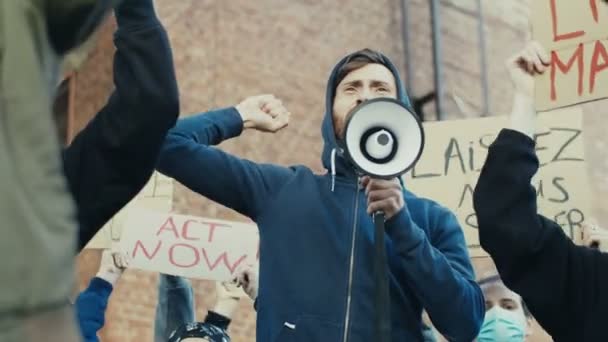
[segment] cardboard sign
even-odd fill
[[[116,242],[120,239],[125,219],[130,210],[140,208],[154,210],[161,212],[170,212],[172,208],[173,192],[173,180],[155,171],[149,181],[139,194],[120,211],[107,223],[102,227],[86,246],[85,248],[102,249],[111,248],[112,242]]]
[[[243,265],[254,264],[258,262],[259,236],[256,224],[243,223],[191,216],[170,214],[135,209],[130,212],[125,224],[120,244],[121,251],[128,253],[131,259],[129,267],[156,272],[186,277],[222,281],[231,280],[239,266]]]
[[[502,128],[508,126],[508,117],[498,117],[425,123],[426,143],[422,157],[415,167],[404,178],[406,187],[419,196],[429,198],[452,210],[457,216],[464,232],[471,256],[486,256],[479,244],[476,218],[472,201],[473,193],[479,174],[487,155],[487,150]],[[589,191],[582,132],[582,112],[577,106],[539,115],[537,142],[537,153],[541,166],[532,183],[537,191],[537,201],[540,213],[560,224],[570,238],[580,232],[581,225],[590,214]]]
[[[568,0],[532,0],[531,4],[533,31],[533,39],[539,41],[551,55],[550,69],[536,79],[536,106],[538,111],[543,111],[608,97],[608,39],[608,6],[601,0],[578,1]]]

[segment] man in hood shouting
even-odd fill
[[[325,142],[322,158],[328,173],[319,176],[304,166],[285,167],[269,164],[259,164],[233,156],[212,146],[239,135],[246,128],[274,133],[287,125],[290,114],[278,99],[270,95],[251,97],[236,106],[181,119],[167,137],[160,157],[159,171],[175,179],[199,194],[249,217],[257,223],[260,233],[260,281],[257,302],[257,341],[374,341],[374,318],[373,233],[374,227],[370,213],[381,210],[386,214],[386,245],[389,276],[392,341],[422,341],[422,308],[426,309],[435,327],[450,341],[471,341],[477,336],[485,311],[482,293],[476,284],[463,233],[454,214],[430,200],[417,197],[403,188],[399,179],[381,180],[359,177],[335,143],[343,132],[348,113],[362,101],[382,97],[393,98],[411,106],[396,69],[388,58],[377,52],[365,49],[347,56],[335,66],[327,84],[326,111],[321,131]]]

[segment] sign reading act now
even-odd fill
[[[533,0],[531,4],[533,29],[533,38],[541,43],[551,55],[551,61],[548,71],[536,79],[536,102],[537,110],[544,111],[575,104],[608,97],[608,48],[608,6],[603,0]]]
[[[258,262],[259,235],[255,224],[235,222],[168,213],[157,212],[141,209],[133,209],[127,218],[120,242],[121,250],[131,257],[130,267],[156,272],[193,278],[221,281],[231,280],[240,266],[252,265]]]

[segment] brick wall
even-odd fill
[[[183,115],[234,104],[249,95],[272,93],[283,99],[293,114],[289,128],[273,136],[248,132],[238,139],[224,143],[223,148],[240,156],[258,161],[283,164],[302,163],[320,171],[320,128],[326,79],[334,63],[347,52],[364,47],[379,49],[386,53],[404,73],[405,67],[401,20],[400,0],[346,0],[342,1],[320,0],[260,0],[254,1],[156,0],[158,11],[169,32],[174,51]],[[444,0],[441,7],[444,69],[448,118],[476,116],[481,113],[481,93],[475,0]],[[512,92],[502,61],[523,45],[528,15],[527,0],[495,1],[483,1],[487,36],[490,107],[490,115],[508,114]],[[129,269],[115,290],[108,310],[106,329],[100,334],[103,341],[151,341],[156,291],[156,275]],[[103,28],[99,45],[79,75],[76,126],[81,129],[104,102],[111,87],[112,32],[116,24],[111,20]],[[429,0],[410,0],[411,60],[414,72],[411,92],[415,97],[433,90]],[[590,173],[595,184],[596,196],[608,194],[608,183],[603,176],[608,172],[606,137],[601,135],[602,107],[599,102],[586,106],[587,152],[590,159]],[[234,212],[217,206],[177,185],[174,206],[177,212],[237,220],[242,219]],[[250,301],[243,301],[231,327],[233,341],[254,341],[255,317]],[[198,319],[203,319],[206,311],[215,301],[214,285],[208,282],[195,281]],[[99,263],[99,251],[84,251],[79,260],[80,288],[84,287]],[[597,204],[597,217],[608,223],[608,213]],[[463,100],[466,109],[462,113],[454,100],[455,96]],[[431,104],[426,109],[430,118],[434,116]],[[533,340],[545,340],[540,332]]]

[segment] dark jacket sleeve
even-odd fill
[[[79,326],[85,342],[98,342],[97,332],[104,326],[105,320],[105,314],[109,297],[113,289],[112,285],[103,279],[96,277],[91,280],[87,289],[79,294],[75,302],[76,314]]]
[[[137,194],[147,182],[155,168],[159,152],[167,132],[176,122],[179,110],[178,90],[174,70],[172,54],[167,34],[155,14],[152,0],[130,0],[124,2],[115,11],[118,27],[115,37],[114,77],[115,89],[104,107],[64,151],[64,170],[78,209],[79,233],[79,249],[83,248],[102,226]]]
[[[221,329],[227,330],[230,323],[231,323],[231,319],[225,316],[215,312],[211,310],[209,310],[207,315],[205,319],[205,323],[208,323],[213,325]]]
[[[585,320],[589,320],[595,306],[602,305],[600,296],[608,282],[602,274],[607,274],[608,257],[598,251],[575,245],[565,234],[559,225],[537,213],[536,194],[531,182],[539,166],[534,141],[527,136],[516,131],[504,129],[491,146],[474,193],[474,205],[478,220],[481,245],[493,258],[503,282],[514,291],[520,294],[542,327],[557,340],[578,340],[585,335],[583,329]]]

